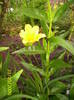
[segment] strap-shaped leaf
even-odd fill
[[[56,94],[56,97],[60,100],[69,100],[67,96],[62,94]]]
[[[24,61],[20,62],[23,64],[25,68],[26,68],[30,71],[34,72],[34,71],[38,72],[42,75],[45,76],[45,71],[44,73],[43,69],[37,67],[32,64],[29,64]]]
[[[21,49],[16,51],[11,54],[17,54],[15,53],[20,54],[30,55],[37,54],[44,54],[46,52],[43,50],[31,50],[33,49],[29,50],[25,48],[23,48]]]
[[[6,57],[4,64],[3,62],[2,71],[2,76],[5,77],[7,76],[8,68],[10,61],[10,56],[9,51]]]
[[[10,48],[8,47],[0,47],[0,52],[5,51],[6,50]]]
[[[55,95],[56,93],[60,93],[67,88],[67,84],[66,86],[63,82],[57,81],[55,83],[51,84],[50,89],[51,87],[51,94]]]
[[[34,72],[32,72],[33,78],[34,78],[34,82],[37,93],[42,91],[43,93],[43,87],[42,80],[39,74],[40,73]]]
[[[70,100],[73,100],[74,98],[74,77],[72,80],[70,91]]]
[[[50,63],[51,68],[49,74],[49,76],[53,74],[55,74],[55,72],[58,73],[61,69],[66,68],[68,68],[66,69],[73,67],[71,65],[67,63],[60,59],[54,59],[56,60],[52,60]],[[57,74],[56,73],[56,75],[57,75]]]
[[[70,74],[72,75],[65,75],[54,79],[48,82],[48,86],[52,84],[53,83],[57,82],[55,81],[63,80],[73,77],[74,77],[74,74]],[[46,89],[46,86],[43,88]]]
[[[58,45],[66,49],[74,55],[74,48],[71,43],[72,42],[67,41],[63,39],[59,36],[55,36],[57,37],[53,37],[48,40],[52,43],[50,44],[53,44]]]
[[[19,71],[14,75],[12,77],[13,82],[17,82],[19,78],[23,71],[22,69]]]
[[[67,4],[66,2],[65,4],[59,7],[58,8],[54,16],[53,22],[59,21],[57,20],[60,19],[68,8],[69,6],[68,2]]]
[[[17,95],[13,95],[9,97],[6,99],[3,100],[12,100],[22,98],[24,98],[32,100],[37,100],[37,98],[35,97],[33,97],[29,95],[19,94],[15,94]]]
[[[60,59],[54,59],[56,60],[52,60],[50,63],[50,66],[55,69],[55,71],[60,69],[63,68],[70,68],[71,66],[71,65],[67,63]]]

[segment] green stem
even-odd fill
[[[50,23],[49,27],[49,31],[48,38],[50,38],[52,33],[52,14],[51,9],[50,0],[46,0],[48,1],[48,13],[49,25]],[[50,67],[49,63],[50,51],[50,46],[49,48],[50,44],[48,40],[47,47],[47,49],[46,58],[47,70],[46,69],[47,73],[47,77],[48,76],[49,68]],[[49,76],[48,79],[49,81]]]
[[[50,38],[52,33],[52,13],[51,9],[50,0],[48,0],[48,15],[49,25],[50,23],[49,27],[49,31],[48,38]]]
[[[48,41],[46,54],[46,75],[45,79],[47,90],[47,98],[49,94],[48,82],[49,80],[49,75],[48,77],[49,73],[49,66],[50,68],[49,61],[50,54],[49,51],[49,45],[50,47],[49,41]]]
[[[50,23],[49,29],[49,33],[48,37],[49,39],[52,35],[52,20]]]
[[[49,94],[48,82],[49,80],[49,70],[50,66],[49,63],[50,51],[50,43],[51,42],[47,41],[47,45],[46,56],[46,75],[45,79],[47,92],[47,98]],[[47,15],[48,13],[49,26],[49,31],[48,38],[50,38],[52,34],[52,14],[51,9],[50,0],[47,0],[48,6],[48,11]]]
[[[26,7],[28,7],[28,5],[27,0],[25,0]]]

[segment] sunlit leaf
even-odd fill
[[[12,80],[14,80],[14,82],[17,82],[19,78],[23,71],[22,68],[21,70],[16,73],[16,74],[12,76]]]
[[[16,83],[17,82],[20,76],[23,71],[23,70],[21,70],[18,72],[16,74],[8,78],[0,78],[0,98],[2,100],[3,99],[4,100],[3,98],[6,96],[8,96],[8,90],[10,88],[11,90],[10,90],[13,95],[13,93],[18,93],[18,88]],[[9,87],[10,84],[10,87]],[[9,82],[9,83],[8,82]],[[11,88],[10,87],[11,87]]]
[[[0,47],[0,52],[4,51],[9,49],[9,47]]]
[[[21,49],[16,51],[11,54],[23,54],[27,55],[40,54],[44,54],[46,52],[43,50],[31,50],[33,49],[29,50],[24,48]]]

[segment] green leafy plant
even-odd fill
[[[38,43],[39,44],[28,47],[25,47],[12,53],[13,54],[18,54],[21,60],[21,63],[24,67],[25,68],[31,72],[31,74],[30,74],[25,71],[24,75],[25,79],[25,81],[23,77],[21,80],[24,86],[24,90],[22,91],[26,94],[24,95],[17,95],[11,96],[11,97],[7,99],[10,100],[13,98],[25,98],[29,100],[29,99],[34,100],[69,100],[69,96],[66,95],[66,91],[68,87],[68,83],[63,82],[63,80],[69,79],[70,77],[74,77],[74,74],[71,74],[58,77],[55,77],[55,74],[61,70],[63,68],[68,69],[66,68],[71,68],[72,65],[70,63],[66,63],[62,58],[62,55],[60,56],[56,59],[50,60],[50,54],[59,46],[61,46],[63,48],[64,52],[67,50],[69,52],[73,55],[74,55],[74,47],[73,47],[71,42],[67,40],[66,40],[62,37],[55,34],[55,31],[52,30],[53,24],[54,22],[55,24],[57,20],[58,22],[58,18],[60,19],[63,14],[69,8],[69,4],[72,2],[70,1],[64,4],[56,9],[52,8],[49,0],[47,0],[48,8],[46,11],[46,12],[41,10],[41,11],[35,8],[25,8],[24,14],[29,17],[39,20],[43,29],[43,33],[44,32],[46,36],[42,41],[42,46],[39,41]],[[30,60],[28,64],[26,61],[25,62],[22,56],[20,55],[24,54],[29,57],[32,55],[35,56],[37,54],[39,54],[41,59],[41,64],[42,65],[38,64],[36,57],[35,59],[37,63],[37,66],[33,64],[31,60]],[[71,91],[73,91],[73,85],[72,83]],[[73,99],[73,95],[71,92],[71,96]],[[27,33],[23,32],[23,35]],[[51,79],[52,75],[54,77]],[[25,41],[24,44],[26,44]]]

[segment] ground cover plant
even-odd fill
[[[15,14],[17,10],[18,13],[20,8],[21,12],[21,20],[24,19],[21,23],[22,27],[18,30],[17,29],[16,33],[19,33],[20,41],[22,45],[21,47],[20,43],[18,47],[19,48],[13,47],[13,50],[9,50],[11,46],[5,47],[1,46],[0,49],[1,54],[6,50],[8,51],[7,55],[4,60],[0,55],[0,99],[3,100],[53,100],[73,100],[74,98],[74,74],[73,70],[74,60],[74,45],[73,40],[74,26],[74,22],[73,13],[74,15],[73,5],[74,1],[73,0],[69,0],[64,3],[62,2],[57,4],[57,2],[53,2],[52,0],[30,0],[32,1],[23,0],[22,5],[25,5],[21,7],[20,6],[20,0],[17,1],[18,2],[18,6],[16,6],[16,2],[14,4],[14,0],[12,0],[11,3],[12,4],[14,9],[17,8],[14,12],[9,14],[5,12],[4,20],[6,21],[5,18],[9,18],[10,16],[14,16],[14,20],[16,16]],[[4,27],[4,23],[2,21],[1,27],[1,35],[5,31],[2,27]],[[68,20],[66,21],[67,16],[68,18],[69,16],[69,22]],[[17,56],[17,61],[15,57],[15,56]],[[12,69],[13,65],[15,65],[14,68],[13,67]],[[11,64],[10,64],[12,61],[12,67]],[[20,67],[19,71],[18,67]]]

